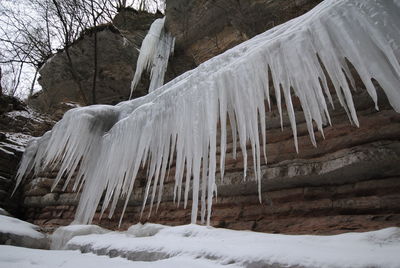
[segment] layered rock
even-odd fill
[[[222,0],[168,0],[166,13],[168,30],[176,37],[176,49],[194,60],[197,65],[246,40],[256,35],[298,16],[302,15],[322,1],[320,0]]]

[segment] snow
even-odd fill
[[[64,102],[60,103],[62,104],[69,107],[74,108],[80,107],[82,106],[78,103],[72,102]]]
[[[371,232],[359,233],[349,233],[330,236],[269,234],[246,231],[237,231],[201,226],[194,224],[174,227],[165,226],[156,233],[147,237],[133,236],[128,232],[124,233],[114,232],[101,235],[91,235],[74,237],[68,244],[69,248],[85,247],[90,246],[91,250],[106,250],[106,252],[143,252],[163,253],[170,257],[179,256],[193,259],[202,258],[212,259],[221,265],[232,263],[236,265],[260,265],[256,267],[265,267],[269,264],[278,264],[292,266],[329,268],[338,267],[344,268],[349,267],[353,268],[360,267],[399,267],[400,261],[400,228],[389,228]],[[147,225],[136,227],[140,229]]]
[[[0,209],[0,215],[9,216],[11,215],[5,210],[6,209],[1,208]],[[0,176],[0,180],[4,179],[4,177]]]
[[[164,81],[164,76],[167,69],[169,56],[173,53],[174,47],[174,38],[164,29],[165,18],[155,20],[152,24],[142,43],[137,63],[137,65],[134,77],[132,81],[130,99],[133,91],[135,89],[139,82],[144,70],[150,70],[150,81],[149,92],[151,92],[163,85]]]
[[[24,148],[32,137],[31,135],[21,134],[23,133],[2,132],[6,135],[6,139],[15,145],[14,149],[24,151]],[[6,144],[9,146],[11,146],[10,142]]]
[[[14,153],[9,151],[4,148],[0,147],[0,151],[1,151],[6,154],[10,155],[14,155]]]
[[[143,224],[140,223],[133,225],[125,232],[136,237],[144,237],[153,236],[166,227],[166,226],[159,224],[155,224],[149,223]]]
[[[70,225],[68,226],[60,227],[52,234],[51,239],[51,243],[50,248],[55,250],[64,249],[67,242],[76,236],[91,234],[102,234],[110,231],[95,225]]]
[[[328,77],[332,82],[336,96],[348,115],[350,122],[359,125],[352,97],[353,80],[347,60],[351,62],[363,81],[369,94],[377,106],[377,94],[371,79],[376,79],[384,90],[395,111],[400,112],[400,6],[393,0],[325,0],[308,13],[259,35],[212,59],[189,71],[143,97],[113,106],[97,105],[69,110],[50,132],[32,142],[25,152],[18,172],[17,183],[33,169],[36,174],[42,169],[61,165],[54,187],[65,173],[67,177],[64,187],[68,184],[73,174],[78,173],[73,188],[82,193],[75,219],[76,223],[90,223],[99,204],[102,203],[101,212],[109,211],[109,217],[113,217],[119,198],[125,198],[121,222],[140,167],[147,167],[147,181],[143,204],[150,203],[150,213],[155,203],[159,205],[167,172],[174,162],[176,167],[174,193],[176,204],[186,207],[192,190],[192,224],[200,217],[202,223],[210,223],[213,198],[217,188],[216,174],[218,165],[223,180],[227,137],[227,123],[231,126],[235,153],[237,141],[243,156],[244,174],[246,178],[248,157],[247,144],[253,160],[254,178],[258,183],[258,189],[261,194],[261,154],[266,158],[266,112],[265,102],[270,106],[270,95],[276,99],[277,108],[282,120],[283,114],[282,101],[285,102],[294,138],[294,149],[298,150],[296,122],[292,99],[293,94],[299,98],[304,113],[311,141],[315,146],[314,124],[323,135],[323,127],[330,123],[328,103],[332,103],[332,97],[327,85]],[[220,145],[220,155],[217,159],[217,145]],[[274,93],[269,87],[270,81],[274,86]],[[152,51],[149,55],[154,55],[155,49],[145,48]]]
[[[0,215],[0,233],[5,233],[18,235],[23,236],[27,236],[33,238],[43,238],[46,236],[45,235],[37,231],[38,227],[38,226],[29,223],[15,218],[3,215]]]
[[[329,236],[268,234],[249,231],[238,231],[202,226],[193,224],[173,227],[163,225],[146,223],[131,226],[126,232],[111,232],[94,225],[90,226],[74,225],[59,228],[53,236],[60,236],[60,229],[65,234],[63,242],[68,242],[66,248],[83,250],[113,257],[99,256],[89,253],[83,254],[78,251],[66,250],[40,250],[0,245],[0,267],[62,267],[66,268],[85,267],[163,267],[224,267],[228,268],[239,267],[267,267],[271,265],[286,267],[352,268],[363,267],[398,268],[400,261],[400,228],[394,227],[371,232],[357,233],[349,233]],[[19,220],[15,220],[6,223],[14,229]],[[146,255],[154,258],[145,262],[140,260]]]
[[[25,147],[32,138],[32,136],[20,133],[8,132],[0,132],[0,134],[4,134],[6,138],[5,141],[1,141],[0,144],[0,149],[2,149],[6,151],[10,154],[14,154],[14,152],[24,152],[25,148]]]
[[[10,152],[9,150],[21,152],[25,151],[24,150],[24,146],[20,145],[17,145],[4,142],[0,142],[0,149],[2,149],[6,151],[8,151],[4,153],[10,154],[14,154],[14,152]]]
[[[39,115],[38,117],[38,113],[37,113],[32,110],[28,108],[28,110],[27,111],[21,110],[23,111],[12,111],[5,114],[7,116],[15,120],[21,117],[30,120],[35,121],[40,123],[44,121]]]
[[[208,268],[222,267],[209,260],[188,258],[184,257],[176,257],[164,260],[153,262],[133,262],[119,257],[111,258],[104,256],[98,256],[90,253],[84,254],[77,251],[43,250],[23,248],[10,246],[0,245],[0,267],[15,268],[31,268],[35,267],[42,268],[52,268],[56,267],[65,268],[74,268],[78,267],[93,268],[128,268],[132,267],[139,268],[175,268],[179,267]],[[236,266],[228,266],[225,268],[232,268]]]

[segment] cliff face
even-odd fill
[[[51,129],[55,122],[47,116],[36,113],[24,104],[16,99],[11,97],[4,96],[0,96],[0,207],[6,210],[10,213],[16,216],[23,216],[22,200],[23,200],[21,188],[12,197],[11,194],[15,186],[15,174],[25,146],[32,137],[43,135],[45,131]]]
[[[340,108],[331,112],[333,126],[325,127],[325,139],[317,135],[317,149],[311,145],[301,111],[298,106],[296,117],[298,123],[299,155],[295,152],[292,134],[287,118],[285,118],[285,128],[281,132],[278,115],[274,106],[268,118],[267,145],[268,165],[263,165],[262,204],[258,201],[257,188],[250,171],[247,181],[243,181],[243,162],[240,154],[233,160],[231,151],[232,139],[229,143],[224,182],[218,181],[218,197],[213,206],[212,221],[213,226],[270,232],[291,233],[312,233],[327,234],[343,232],[351,230],[362,231],[400,225],[400,120],[400,116],[392,110],[382,93],[379,97],[380,111],[376,111],[362,84],[358,81],[358,91],[353,94],[360,122],[360,128],[351,126],[344,111]],[[176,53],[168,69],[167,79],[171,79],[182,72],[263,31],[305,12],[321,1],[257,0],[248,1],[232,0],[183,0],[169,0],[167,7],[167,26],[177,39]],[[50,229],[56,226],[69,224],[73,218],[79,198],[68,186],[66,192],[62,191],[62,183],[53,192],[49,191],[58,170],[41,172],[38,177],[30,178],[24,187],[26,212],[25,217],[30,221]],[[173,168],[164,191],[164,200],[159,209],[147,219],[147,208],[141,220],[174,225],[190,223],[190,209],[177,208],[172,202]],[[145,186],[145,171],[141,171],[121,227],[125,228],[139,220],[142,199]],[[100,220],[97,213],[94,222],[108,228],[117,229],[120,209],[113,218]],[[129,30],[118,27],[122,33]],[[248,166],[253,166],[251,157]]]
[[[192,57],[197,65],[246,40],[253,37],[258,34],[305,13],[319,3],[322,0],[251,0],[253,1],[242,0],[168,0],[167,11],[167,25],[168,29],[176,38],[176,48],[178,51],[183,50],[186,55]]]
[[[155,15],[127,9],[122,11],[114,18],[113,25],[103,25],[88,30],[82,34],[81,38],[69,47],[72,65],[77,74],[86,99],[91,103],[94,68],[94,32],[97,36],[98,66],[96,88],[96,103],[115,104],[129,98],[131,80],[135,71],[138,54],[138,49],[150,25],[159,14]],[[30,104],[45,112],[52,112],[60,102],[71,101],[83,104],[77,81],[72,75],[70,65],[65,51],[61,51],[48,60],[40,70],[40,77],[38,81],[44,90],[29,100]],[[135,92],[135,97],[141,96],[147,93],[148,82],[145,78]]]

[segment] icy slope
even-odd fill
[[[33,169],[37,172],[42,168],[60,164],[61,168],[56,184],[64,173],[68,176],[67,185],[75,170],[80,169],[74,185],[76,190],[83,189],[76,217],[76,223],[90,223],[105,190],[102,212],[109,208],[111,217],[120,198],[126,197],[125,209],[134,185],[139,168],[145,166],[149,169],[144,204],[150,199],[150,206],[161,201],[163,185],[168,169],[175,158],[175,195],[178,205],[183,197],[186,208],[190,189],[193,197],[192,222],[196,222],[200,213],[201,221],[210,222],[212,202],[216,188],[215,176],[218,162],[223,179],[228,121],[231,126],[233,139],[238,142],[243,155],[245,177],[247,169],[247,155],[246,144],[250,145],[256,181],[261,181],[261,154],[266,155],[265,114],[265,102],[271,104],[270,93],[275,98],[278,110],[282,117],[282,101],[285,102],[294,137],[294,144],[297,151],[296,122],[292,100],[293,94],[299,98],[306,120],[311,140],[315,144],[313,124],[322,132],[325,125],[330,123],[328,105],[332,97],[327,85],[328,78],[324,71],[328,74],[340,103],[347,112],[351,122],[359,125],[351,94],[352,78],[346,59],[353,64],[377,106],[377,93],[370,79],[375,78],[384,89],[394,109],[400,113],[400,3],[396,0],[326,0],[306,14],[268,31],[204,63],[197,68],[180,76],[144,97],[112,106],[93,106],[74,109],[67,112],[62,120],[48,133],[38,140],[33,141],[25,153],[18,174],[18,182]],[[217,143],[220,143],[220,159],[217,159]],[[272,80],[274,93],[268,85]],[[221,128],[217,136],[217,125]],[[267,76],[270,69],[272,77]]]
[[[129,232],[123,233],[114,232],[100,235],[95,234],[91,235],[74,237],[66,246],[71,249],[79,249],[84,251],[113,256],[122,256],[134,260],[154,260],[179,256],[194,260],[198,258],[210,259],[221,265],[232,264],[247,267],[270,267],[267,265],[277,265],[271,267],[310,267],[329,268],[338,267],[342,268],[349,267],[353,268],[362,267],[399,267],[400,259],[400,228],[390,228],[372,232],[360,233],[350,233],[332,236],[292,235],[269,234],[245,231],[237,231],[194,225],[189,225],[173,227],[148,224],[136,227],[136,236]],[[143,236],[138,229],[142,229],[147,233],[152,226],[158,231],[147,236]]]

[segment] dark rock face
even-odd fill
[[[1,107],[8,107],[0,113],[0,208],[3,208],[15,216],[22,216],[23,212],[21,205],[21,188],[12,197],[11,194],[15,186],[15,175],[25,146],[32,137],[43,135],[47,130],[51,129],[55,122],[48,117],[37,113],[18,100],[14,98],[6,96],[0,96]]]

